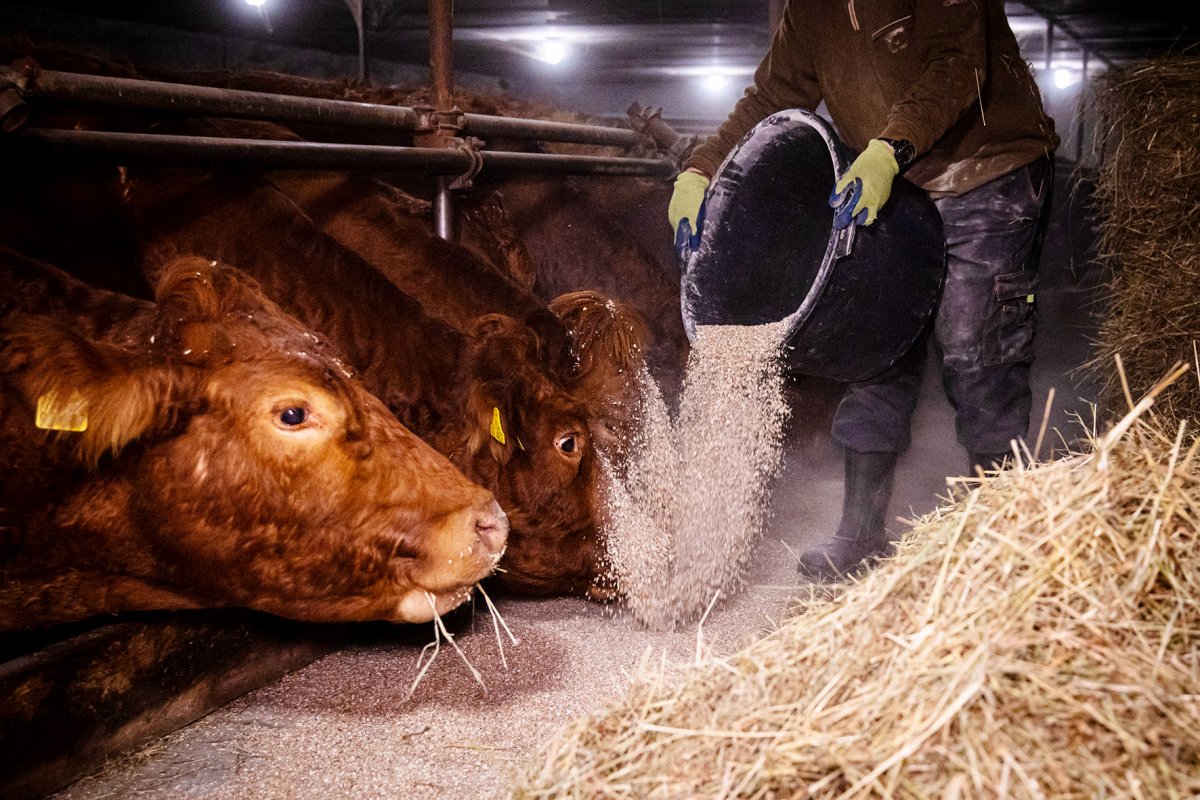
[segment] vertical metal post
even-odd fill
[[[1052,64],[1052,60],[1054,37],[1055,26],[1053,22],[1048,21],[1046,30],[1044,60],[1046,73],[1051,74]]]
[[[446,176],[437,176],[436,181],[436,192],[433,204],[434,227],[436,235],[446,241],[453,241],[456,237],[455,224],[455,209],[453,193],[449,188],[449,184],[452,179]]]
[[[1084,112],[1088,106],[1086,102],[1086,96],[1089,86],[1088,80],[1089,58],[1089,52],[1085,47],[1082,51],[1082,69],[1079,87],[1079,98],[1077,104],[1076,156],[1075,160],[1077,165],[1082,162],[1084,146],[1085,126]]]
[[[453,106],[453,45],[452,41],[453,23],[453,0],[429,0],[429,52],[434,106],[437,111],[447,111]]]
[[[365,34],[363,18],[363,0],[344,0],[352,16],[356,27],[358,47],[358,80],[364,83],[368,82],[369,77],[367,64]]]
[[[429,0],[429,51],[434,108],[436,112],[449,112],[453,107],[453,0]],[[449,187],[450,179],[444,176],[437,178],[437,184],[433,207],[435,232],[438,237],[451,242],[455,238],[454,223],[455,212],[452,192]],[[438,129],[443,142],[448,134],[444,130]]]

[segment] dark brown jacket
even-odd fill
[[[755,80],[717,132],[696,150],[685,164],[711,175],[744,134],[769,114],[788,108],[815,110],[823,100],[843,141],[859,151],[872,139],[880,136],[912,141],[917,157],[904,176],[937,196],[960,194],[1052,152],[1060,144],[1051,120],[1044,112],[1039,92],[1005,17],[1003,0],[789,0],[769,51],[756,72]]]

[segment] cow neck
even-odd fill
[[[0,568],[0,628],[20,629],[123,610],[147,610],[157,608],[195,608],[196,602],[144,577],[158,573],[156,562],[132,523],[129,510],[133,496],[130,483],[124,479],[92,477],[77,491],[47,513],[33,515],[20,534],[21,541]]]

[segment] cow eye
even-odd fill
[[[283,425],[291,427],[298,426],[304,423],[307,418],[308,414],[306,409],[302,407],[289,407],[280,412],[278,418]]]
[[[578,444],[576,434],[567,434],[562,436],[557,440],[556,444],[560,451],[565,454],[574,454],[578,449]]]

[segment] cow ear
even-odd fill
[[[602,386],[613,376],[623,373],[634,378],[643,365],[649,337],[648,329],[643,319],[634,309],[595,291],[577,291],[561,295],[550,302],[549,308],[562,322],[570,334],[572,351],[574,358],[573,381],[588,386],[595,384]]]
[[[493,470],[508,463],[516,449],[521,447],[507,401],[497,399],[496,390],[502,388],[495,385],[481,383],[472,386],[468,392],[466,403],[466,418],[470,423],[466,446],[477,469],[482,474],[490,477]]]
[[[484,345],[489,341],[502,337],[515,335],[518,329],[518,322],[508,315],[497,313],[480,315],[472,321],[468,328],[468,334],[474,344],[478,347]]]
[[[466,417],[471,422],[467,446],[478,466],[483,462],[501,465],[506,464],[521,445],[515,427],[515,419],[523,392],[535,390],[537,383],[536,376],[531,372],[536,354],[536,337],[513,318],[502,314],[488,314],[475,319],[469,329],[469,343],[464,361],[467,377]]]
[[[81,461],[93,468],[106,453],[116,454],[132,442],[154,430],[172,426],[180,410],[176,399],[185,396],[182,374],[160,365],[138,364],[128,349],[86,339],[42,317],[15,318],[8,326],[3,337],[3,355],[0,366],[34,410],[36,427],[77,437],[77,453]]]
[[[264,294],[259,284],[247,274],[230,266],[195,256],[182,256],[169,261],[161,271],[156,290],[156,299],[159,309],[158,347],[168,359],[196,366],[221,364],[231,357],[235,344],[233,330],[243,339],[235,343],[248,350],[271,339],[265,328],[275,324],[280,335],[295,336],[300,332],[299,326]]]
[[[230,356],[232,345],[221,326],[215,324],[225,312],[222,294],[218,286],[222,271],[216,263],[198,257],[184,256],[169,262],[161,272],[156,291],[156,299],[159,309],[159,325],[156,337],[157,348],[169,359],[193,365],[219,364]]]
[[[469,342],[465,360],[469,366],[472,384],[486,383],[510,387],[523,384],[533,392],[538,381],[538,375],[545,372],[540,337],[530,326],[504,314],[488,314],[476,318],[469,328]],[[498,400],[505,400],[511,389],[492,392]]]

